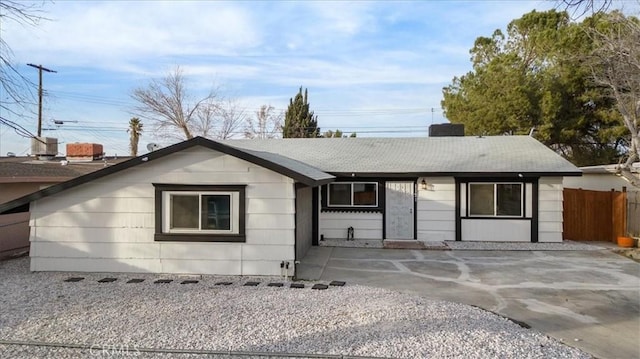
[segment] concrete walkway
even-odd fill
[[[299,279],[318,280],[344,280],[348,283],[366,285],[422,295],[429,298],[453,301],[477,306],[527,324],[537,330],[600,358],[640,358],[640,264],[607,250],[589,251],[440,251],[323,247],[312,247],[297,269]]]

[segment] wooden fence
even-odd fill
[[[563,193],[563,238],[571,240],[592,241],[611,241],[615,242],[617,237],[627,234],[627,193],[615,191],[606,192],[564,188]]]

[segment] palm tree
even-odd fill
[[[142,133],[143,129],[143,124],[137,117],[132,117],[129,123],[129,127],[127,130],[128,133],[130,133],[130,148],[131,156],[137,156],[139,139]]]

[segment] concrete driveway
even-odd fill
[[[343,280],[349,283],[365,285],[418,294],[426,297],[474,305],[524,323],[539,331],[600,358],[640,358],[640,264],[607,250],[589,251],[440,251],[326,247],[312,247],[297,269],[299,279],[320,280]]]

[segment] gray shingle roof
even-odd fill
[[[302,162],[319,170],[335,174],[381,174],[401,174],[405,173],[418,174],[451,174],[530,173],[580,175],[579,169],[535,139],[528,136],[501,136],[475,137],[468,136],[464,137],[385,138],[285,139],[261,140],[229,140],[220,142],[241,149],[274,153]]]
[[[285,156],[270,152],[259,151],[247,149],[243,149],[244,152],[260,158],[266,161],[276,163],[292,171],[304,176],[311,178],[316,181],[322,181],[334,179],[335,177],[312,166],[290,158]]]

